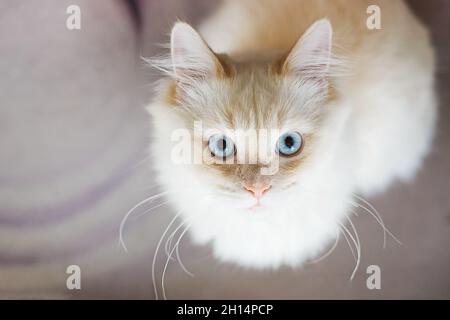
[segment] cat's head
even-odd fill
[[[153,150],[160,181],[174,204],[189,221],[194,238],[200,242],[212,241],[217,257],[251,266],[276,266],[282,263],[295,264],[319,251],[327,240],[334,235],[337,224],[326,221],[335,217],[327,211],[339,193],[330,196],[327,179],[332,179],[334,151],[336,142],[332,132],[339,136],[340,117],[333,110],[334,90],[330,75],[333,60],[331,52],[332,28],[328,20],[319,20],[310,27],[289,51],[279,56],[261,59],[262,54],[238,63],[226,55],[214,53],[196,31],[186,23],[177,23],[172,30],[169,78],[164,84],[157,102],[149,108],[153,116],[155,128]],[[187,154],[187,163],[177,163],[176,158],[180,153]]]

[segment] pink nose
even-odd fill
[[[253,194],[253,195],[256,199],[260,199],[264,193],[266,193],[271,187],[271,185],[269,184],[254,184],[250,185],[244,185],[244,188]]]

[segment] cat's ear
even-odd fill
[[[312,24],[294,46],[291,50],[283,64],[282,71],[285,73],[296,74],[303,77],[315,79],[320,79],[327,75],[330,66],[332,39],[332,27],[330,23],[327,19],[321,19]]]
[[[201,37],[189,24],[182,22],[177,22],[174,26],[171,33],[171,57],[174,74],[177,80],[186,81],[190,79],[209,78],[223,72],[223,67],[218,59],[206,43]]]

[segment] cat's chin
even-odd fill
[[[242,207],[237,210],[233,207],[225,208],[216,212],[210,212],[210,216],[197,221],[191,225],[190,233],[195,243],[204,245],[209,244],[212,248],[214,256],[219,260],[223,262],[236,264],[242,267],[257,269],[274,269],[284,265],[295,267],[300,266],[309,259],[314,259],[327,250],[337,237],[338,230],[338,224],[328,217],[317,215],[301,214],[302,208],[291,208],[291,210],[281,207],[276,208],[268,200],[266,204],[262,203],[258,206],[248,207]]]
[[[296,237],[281,230],[268,230],[254,221],[252,226],[249,224],[240,228],[233,227],[233,233],[220,233],[215,235],[210,243],[212,247],[214,255],[218,260],[227,263],[232,263],[246,268],[259,269],[276,269],[282,266],[300,267],[308,260],[316,258],[328,250],[328,246],[332,244],[336,238],[338,228],[329,224],[321,227],[310,225],[309,227],[310,231],[315,230],[314,233],[308,231],[308,235]],[[306,225],[300,232],[306,233]],[[292,238],[297,238],[293,242]]]

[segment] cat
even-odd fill
[[[152,139],[151,148],[157,180],[175,210],[184,220],[194,244],[211,244],[214,255],[218,260],[256,269],[277,268],[284,265],[297,267],[321,254],[343,231],[358,195],[369,196],[385,191],[395,180],[408,181],[414,177],[431,147],[437,114],[436,100],[434,92],[434,55],[427,31],[410,11],[403,1],[380,1],[252,0],[242,1],[225,1],[218,10],[201,25],[199,33],[186,22],[176,22],[171,32],[170,57],[152,61],[165,74],[148,109],[152,119]],[[258,158],[257,163],[247,163],[241,160],[257,151],[250,151],[228,132],[240,130],[276,130],[278,137],[257,138],[252,144],[272,146],[267,157]],[[173,133],[181,129],[191,133],[191,142],[202,145],[203,163],[175,163]],[[372,30],[366,26],[368,6],[376,4],[381,9],[381,29]],[[195,131],[195,123],[201,123],[203,128],[216,131],[212,134]],[[272,175],[262,172],[276,160],[276,170]]]

